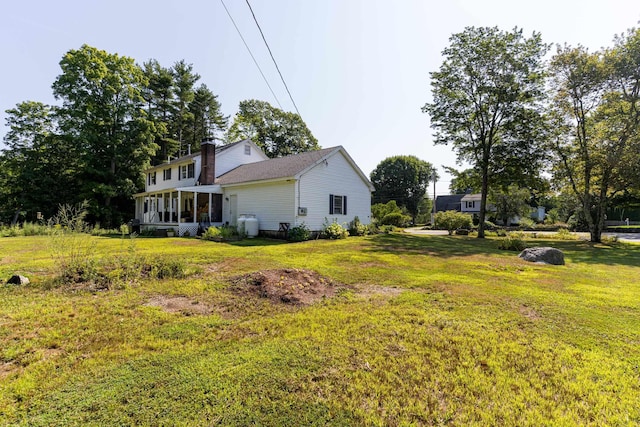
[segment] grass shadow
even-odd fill
[[[498,252],[497,248],[491,241],[473,238],[466,236],[450,236],[414,235],[398,233],[392,233],[390,234],[380,234],[371,239],[371,250],[376,251],[415,255],[426,255],[435,256],[443,258],[454,257],[471,256]]]
[[[371,250],[374,251],[435,256],[440,258],[461,257],[479,255],[502,255],[515,254],[517,253],[497,249],[497,239],[492,238],[484,239],[478,239],[474,237],[459,236],[410,235],[398,233],[376,235],[371,241]],[[526,247],[532,247],[549,246],[562,250],[568,262],[594,264],[640,266],[640,245],[620,243],[606,244],[597,244],[585,241],[574,241],[546,239],[526,239]]]

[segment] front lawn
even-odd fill
[[[25,286],[0,286],[0,425],[50,426],[55,425],[254,425],[291,426],[314,425],[640,425],[640,245],[595,245],[582,241],[530,239],[528,245],[557,247],[565,252],[566,266],[535,265],[517,259],[517,253],[497,250],[497,240],[462,237],[391,234],[334,241],[320,240],[293,244],[257,239],[222,244],[180,237],[163,239],[90,237],[91,256],[98,262],[123,261],[131,254],[183,262],[188,276],[179,278],[129,280],[104,290],[73,284],[54,284],[57,259],[48,236],[0,238],[0,279],[4,282],[13,272],[28,276],[33,282]],[[303,289],[307,284],[287,281],[287,271],[312,270],[326,286],[336,286],[332,294],[307,305],[264,297],[250,281],[237,279],[276,269],[281,281],[271,285]]]

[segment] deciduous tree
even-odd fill
[[[411,155],[402,155],[385,158],[371,173],[371,181],[374,186],[373,203],[386,203],[392,200],[405,207],[415,220],[420,203],[424,198],[429,184],[435,171],[431,164]]]
[[[516,185],[511,185],[504,189],[492,189],[490,190],[488,199],[495,209],[496,218],[502,220],[504,225],[508,225],[510,219],[517,217],[529,217],[532,208],[530,207],[531,194],[528,189],[520,188]]]
[[[154,141],[158,131],[143,110],[144,100],[141,94],[146,80],[141,69],[132,59],[84,45],[79,50],[70,50],[61,60],[62,74],[58,76],[53,85],[53,94],[63,102],[59,110],[61,132],[74,143],[82,165],[81,184],[79,200],[87,199],[91,201],[90,211],[96,221],[108,226],[115,225],[123,221],[122,212],[131,208],[131,195],[142,186],[142,171],[158,148]]]
[[[607,209],[612,198],[639,184],[640,142],[640,30],[632,29],[615,39],[613,48],[590,54],[584,47],[571,48],[566,46],[559,48],[550,65],[554,96],[553,111],[556,122],[556,134],[551,144],[558,161],[554,172],[557,179],[563,180],[580,203],[582,217],[586,220],[592,242],[600,242]]]
[[[527,39],[519,28],[506,33],[496,28],[480,28],[470,27],[450,38],[450,46],[443,51],[444,61],[439,70],[431,74],[433,101],[422,108],[430,116],[436,144],[452,144],[460,161],[468,161],[481,177],[481,200],[478,236],[483,239],[488,190],[498,175],[505,175],[517,180],[517,176],[537,175],[543,164],[540,147],[542,140],[541,104],[544,98],[544,71],[542,58],[548,49],[537,32]]]
[[[232,142],[243,139],[250,139],[254,142],[271,158],[280,157],[320,149],[318,142],[302,119],[298,114],[283,111],[272,106],[267,102],[256,100],[246,100],[240,102],[239,109],[228,132],[227,141]]]

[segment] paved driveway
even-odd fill
[[[618,233],[606,232],[602,234],[609,237],[617,236],[619,241],[623,242],[640,243],[640,233]],[[418,227],[404,229],[405,232],[413,234],[432,235],[446,235],[449,233],[445,230],[423,230]],[[582,238],[589,241],[589,233],[576,233]],[[540,235],[547,234],[552,234],[552,232],[535,232]]]

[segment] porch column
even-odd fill
[[[181,221],[181,192],[182,191],[178,190],[178,204],[177,208],[178,210],[177,214],[178,222],[179,224]]]
[[[199,223],[198,212],[198,195],[197,191],[194,191],[193,200],[193,206],[192,210],[193,220],[195,223]]]
[[[212,221],[212,199],[212,193],[209,193],[208,196],[208,215],[209,223],[213,222]]]
[[[172,193],[170,190],[169,195],[169,222],[173,222],[173,202]]]

